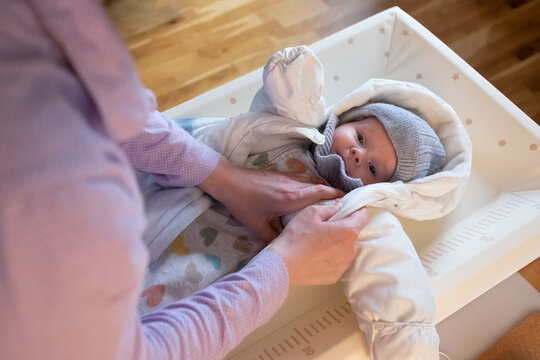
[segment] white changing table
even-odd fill
[[[540,255],[540,127],[489,83],[483,77],[419,23],[395,6],[311,45],[324,65],[326,72],[324,95],[329,105],[371,78],[386,78],[421,83],[452,105],[462,120],[473,143],[473,171],[467,190],[457,209],[442,219],[420,223],[404,219],[402,223],[410,237],[431,280],[437,304],[436,322],[442,321],[508,277]],[[284,305],[271,321],[254,332],[229,354],[228,359],[360,359],[365,358],[362,335],[341,291],[341,284],[293,289]],[[167,115],[173,118],[201,116],[220,117],[238,114],[247,110],[254,94],[261,84],[262,71],[259,69],[167,111]]]

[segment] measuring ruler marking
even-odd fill
[[[493,209],[489,211],[493,214],[495,214],[501,217],[501,219],[507,219],[509,214],[509,212],[499,209]]]
[[[270,360],[274,360],[274,359],[271,355],[266,348],[263,350],[266,355],[267,355]],[[262,354],[261,356],[258,357],[262,358]]]
[[[513,196],[515,197],[513,198],[517,198],[525,203],[529,204],[530,205],[534,208],[538,210],[540,210],[540,204],[538,201],[532,200],[523,196],[519,194],[513,193],[510,194]]]
[[[517,202],[521,204],[525,203],[526,202],[532,202],[531,200],[523,197],[517,194],[513,193],[512,192],[513,198],[509,200],[512,202]]]
[[[490,219],[496,223],[503,219],[504,218],[491,211],[485,216]]]
[[[431,250],[431,253],[439,257],[443,256],[444,254],[436,250],[438,248],[435,248]]]
[[[460,244],[464,244],[466,242],[463,239],[456,236],[454,236],[450,239],[457,241],[459,244],[456,245],[460,246],[458,245]]]
[[[503,207],[512,211],[514,211],[522,205],[520,203],[516,204],[511,201],[514,199],[509,199],[503,206]]]
[[[317,319],[316,321],[319,326],[322,326],[320,327],[324,330],[327,328],[320,322],[321,321]]]
[[[333,325],[323,314],[322,318],[329,326]]]
[[[484,232],[478,230],[470,227],[464,226],[463,225],[463,229],[467,231],[472,232],[477,235],[484,235]],[[473,225],[474,227],[474,224]]]
[[[461,238],[468,239],[469,239],[475,236],[475,234],[471,232],[470,232],[466,229],[462,229],[461,234]]]
[[[251,349],[249,348],[232,356],[232,359],[271,360],[277,360],[281,358],[288,358],[309,357],[316,356],[317,349],[319,342],[312,342],[319,337],[328,338],[324,333],[329,327],[342,325],[351,326],[342,322],[348,318],[353,321],[354,315],[348,303],[345,299],[339,299],[339,303],[337,302],[338,298],[334,297],[332,300],[327,302],[312,310],[313,314],[313,318],[307,318],[308,315],[304,315],[295,320],[292,324],[287,325],[271,334],[253,345]],[[277,335],[283,331],[290,331],[285,337]],[[277,337],[274,341],[271,337]]]
[[[308,346],[310,343],[310,342],[295,326],[294,330],[303,341],[304,339],[304,341]]]
[[[460,246],[460,242],[462,242],[462,240],[452,238],[447,240],[445,240],[449,243],[457,247],[459,247]],[[455,248],[454,250],[456,250]]]
[[[484,223],[490,226],[495,224],[499,221],[495,219],[494,220],[492,216],[488,215],[485,219],[482,220],[482,223]]]
[[[494,221],[486,217],[477,223],[485,227],[489,227],[495,223]]]
[[[476,223],[471,225],[474,229],[480,232],[484,232],[489,228],[486,226],[479,223],[481,222],[478,222]]]
[[[426,248],[419,257],[426,271],[430,277],[436,277],[452,268],[452,262],[445,257],[452,253],[461,253],[467,250],[467,254],[462,255],[469,257],[482,250],[487,245],[481,245],[491,243],[501,236],[499,226],[504,226],[504,220],[521,218],[524,215],[533,214],[528,211],[529,205],[535,209],[540,210],[540,203],[534,199],[531,199],[512,193],[502,195],[495,203],[491,204],[487,211],[479,216],[475,219],[450,232],[447,239],[444,238]]]
[[[438,244],[435,249],[443,253],[448,253],[448,250],[445,249],[440,246],[443,244]],[[442,257],[442,254],[441,255]]]
[[[510,209],[513,211],[518,208],[522,206],[524,203],[525,202],[520,202],[515,198],[507,200],[507,201],[504,205],[505,207]]]
[[[284,341],[291,349],[295,349],[294,348],[288,340],[289,339],[285,339]]]
[[[511,213],[511,211],[507,210],[508,209],[504,206],[502,206],[498,209],[495,210],[505,215],[505,218],[508,218]]]
[[[326,313],[335,321],[339,324],[340,323],[342,322],[331,313],[327,310]]]
[[[509,201],[509,203],[516,203],[520,205],[529,204],[534,206],[537,202],[533,200],[526,198],[518,194],[512,193],[511,192],[512,197]]]
[[[454,251],[457,249],[454,247],[447,244],[451,242],[449,241],[443,241],[438,245],[440,245],[453,251]],[[456,245],[455,243],[454,245]]]

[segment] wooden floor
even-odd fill
[[[122,33],[135,61],[143,81],[157,96],[160,110],[165,110],[262,66],[274,52],[284,47],[312,43],[389,7],[398,6],[415,18],[458,54],[535,121],[540,125],[540,0],[179,0],[156,0],[152,2],[135,0],[112,0],[108,10]],[[540,292],[540,258],[520,271]],[[137,1],[145,6],[131,7]],[[540,162],[530,166],[540,166]]]

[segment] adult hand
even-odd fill
[[[279,216],[297,211],[320,200],[333,199],[345,195],[342,191],[322,184],[319,179],[315,179],[301,174],[276,172],[242,168],[235,166],[225,159],[221,158],[215,170],[199,187],[200,188],[225,205],[234,217],[261,238],[267,241],[271,241],[279,234],[279,230],[269,225]]]
[[[336,283],[356,255],[354,244],[359,233],[364,227],[367,221],[367,210],[363,208],[355,212],[348,217],[333,221],[328,221],[341,207],[339,203],[328,205],[316,205],[310,206],[303,210],[287,225],[283,231],[271,244],[268,250],[274,252],[282,258],[288,269],[290,287],[297,285],[320,285]]]

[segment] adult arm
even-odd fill
[[[0,326],[2,358],[15,359],[39,358],[48,359],[68,358],[89,359],[219,359],[240,342],[245,335],[269,319],[284,301],[289,286],[288,272],[292,275],[289,285],[321,283],[314,269],[333,274],[331,279],[324,279],[324,283],[335,281],[348,263],[355,237],[362,225],[359,217],[346,222],[331,224],[325,221],[338,209],[308,210],[293,220],[271,248],[260,255],[240,272],[230,275],[203,291],[154,313],[138,318],[135,312],[135,304],[141,290],[141,282],[146,266],[146,252],[139,239],[144,225],[142,206],[128,177],[116,171],[116,164],[103,164],[98,168],[108,172],[100,174],[88,169],[90,175],[85,182],[76,175],[63,173],[62,181],[50,186],[31,184],[12,195],[4,195],[2,245],[2,291],[0,303],[5,310]],[[311,263],[311,279],[297,275],[300,264]],[[320,251],[298,252],[298,244],[303,244],[304,250],[314,247]],[[324,258],[317,258],[317,264],[307,257],[314,253],[322,254]],[[340,236],[346,236],[339,248]],[[341,232],[336,231],[338,227],[345,229]]]
[[[0,326],[0,357],[8,359],[135,359],[220,359],[255,327],[267,321],[283,302],[288,290],[287,270],[280,258],[268,251],[238,273],[229,276],[205,290],[167,308],[139,319],[135,308],[146,266],[146,252],[140,238],[144,223],[142,205],[129,183],[122,181],[120,173],[104,176],[91,172],[91,178],[81,182],[77,175],[72,183],[64,180],[71,175],[64,173],[63,181],[51,186],[26,186],[12,195],[3,194],[2,217],[2,261],[0,306],[4,309]]]

